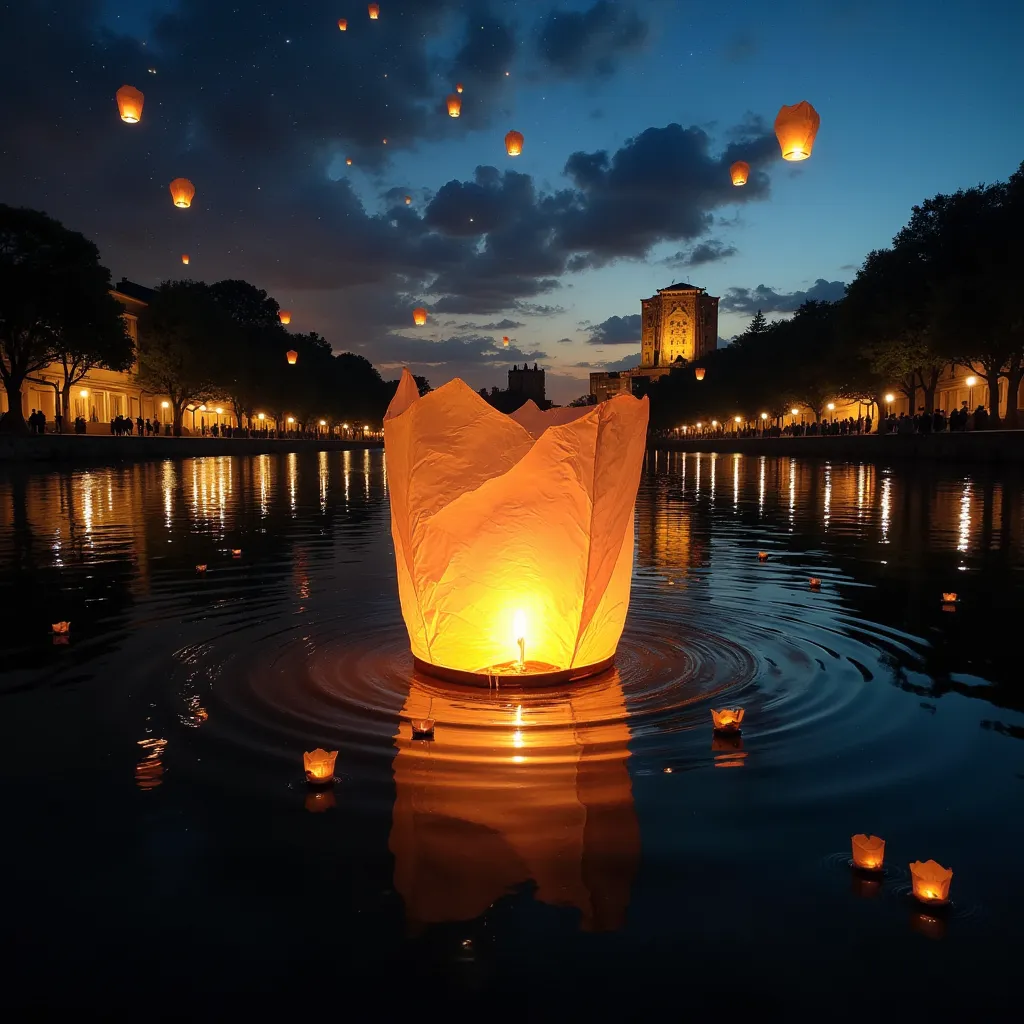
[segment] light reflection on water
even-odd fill
[[[34,739],[43,733],[83,767],[70,779],[58,764],[32,768],[32,780],[69,808],[24,827],[50,829],[54,849],[68,843],[63,824],[97,801],[147,835],[153,807],[199,832],[214,851],[257,818],[272,824],[257,841],[274,849],[282,873],[260,883],[274,887],[321,849],[291,815],[337,824],[348,857],[370,866],[366,893],[392,893],[410,935],[469,921],[476,950],[486,929],[503,933],[502,901],[525,900],[569,915],[562,948],[585,930],[617,932],[627,963],[651,939],[672,943],[679,908],[744,918],[748,943],[769,942],[764,928],[786,919],[786,948],[811,956],[813,923],[827,906],[857,944],[867,926],[846,921],[849,879],[813,869],[864,827],[888,838],[902,857],[933,856],[953,862],[962,902],[989,910],[948,927],[942,945],[997,933],[999,895],[1022,839],[1020,817],[1002,812],[1022,795],[1024,704],[1017,663],[991,599],[1011,618],[1024,611],[1021,486],[1015,476],[734,456],[664,454],[650,459],[636,507],[637,554],[631,610],[614,673],[568,691],[522,694],[459,690],[413,674],[398,609],[382,453],[345,451],[0,474],[0,603],[11,610],[0,648],[0,744],[13,779],[25,776]],[[301,751],[316,746],[341,750],[335,790],[311,798],[301,784]],[[742,738],[712,736],[709,709],[723,704],[747,708]],[[341,923],[383,910],[342,901],[333,910]],[[536,971],[545,944],[532,925],[523,925],[536,950],[522,955]],[[49,622],[72,620],[69,644],[52,645]],[[409,720],[435,718],[433,738],[413,740]],[[955,615],[942,615],[943,590],[961,595]],[[716,493],[718,461],[724,458],[728,498]],[[774,874],[770,893],[755,884],[761,870]],[[220,822],[201,811],[209,803],[225,809]],[[118,865],[124,857],[115,843],[102,849]],[[823,578],[821,593],[807,590],[809,574]]]

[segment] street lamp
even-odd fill
[[[885,394],[884,399],[886,403],[887,407],[886,412],[887,416],[891,414],[891,406],[895,399],[895,395],[890,392]]]
[[[263,412],[259,412],[257,416],[258,420],[262,422],[263,421],[265,420],[265,415]]]
[[[977,378],[972,375],[967,377],[965,382],[969,389],[969,398],[968,403],[969,407],[973,412],[973,388],[977,382]]]

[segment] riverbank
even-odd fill
[[[1024,464],[1024,431],[987,431],[928,434],[848,435],[787,437],[651,438],[649,448],[658,451],[757,455],[846,460],[891,460],[962,462],[972,464]]]
[[[59,434],[48,434],[40,436],[0,436],[0,463],[51,462],[104,463],[207,456],[256,455],[311,451],[338,451],[382,448],[382,440],[300,439],[185,437],[153,437]]]

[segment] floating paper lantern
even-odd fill
[[[116,99],[121,120],[130,124],[140,122],[144,101],[144,94],[138,89],[126,84],[116,91]]]
[[[378,20],[379,16],[379,5],[375,3],[370,3],[368,6],[368,12],[370,20]]]
[[[461,112],[461,99],[459,95],[455,94],[449,94],[446,101],[449,117],[458,118]]]
[[[190,207],[193,198],[195,194],[195,187],[188,179],[182,178],[176,178],[171,182],[169,187],[175,207],[186,208]]]
[[[913,894],[920,901],[926,903],[945,903],[948,899],[948,894],[953,873],[951,869],[944,868],[933,859],[926,862],[915,861],[909,865],[912,878]]]
[[[769,560],[769,556],[768,552],[762,551],[758,553],[758,560],[761,562],[766,562]]]
[[[806,159],[810,156],[820,123],[820,117],[813,107],[806,100],[791,106],[783,105],[775,120],[774,129],[781,148],[783,160],[798,161]]]
[[[810,589],[815,590],[819,590],[821,587],[821,579],[816,577],[812,577],[808,580]]]
[[[460,82],[456,86],[456,91],[459,95],[463,93],[463,86]]]
[[[951,605],[958,603],[958,594],[955,592],[943,592],[942,599],[944,604]]]
[[[508,336],[503,336],[502,342],[504,347],[508,348],[510,344],[510,340]]]
[[[324,784],[332,781],[338,751],[328,751],[318,748],[312,751],[303,753],[303,762],[307,781],[314,784]]]
[[[52,624],[51,628],[53,633],[57,635],[64,635],[68,634],[70,626],[70,621],[60,621]]]
[[[506,151],[509,156],[519,156],[522,152],[524,138],[523,134],[514,130],[510,130],[505,136]]]
[[[746,709],[740,708],[733,709],[711,710],[713,722],[713,729],[718,732],[739,733]]]
[[[353,162],[352,158],[346,158],[346,165],[348,166],[352,166]]]
[[[427,312],[425,308],[421,307],[418,307],[413,310],[413,320],[415,325],[422,326],[426,324],[427,320]]]
[[[279,320],[282,325],[286,325],[290,324],[291,320],[291,311],[283,309],[279,311]]]
[[[878,871],[882,869],[884,858],[885,840],[873,835],[857,834],[852,836],[851,841],[853,861],[856,867],[866,870]]]
[[[203,574],[207,569],[207,564],[196,564],[196,571]]]
[[[337,22],[339,30],[343,32],[347,31],[347,19],[341,18]]]
[[[410,721],[413,738],[428,738],[433,736],[435,724],[434,720],[430,718],[415,718]]]
[[[694,371],[696,380],[699,381],[703,381],[705,377],[705,372],[706,372],[704,367],[696,367]]]
[[[533,676],[562,681],[597,672],[610,664],[621,635],[628,604],[633,555],[633,511],[645,445],[649,404],[626,394],[592,407],[559,409],[543,413],[530,401],[510,417],[499,412],[459,379],[421,397],[411,373],[405,370],[384,422],[392,519],[401,606],[416,663],[424,670],[460,681],[487,685],[488,677]]]
[[[236,558],[240,557],[242,553],[242,549],[231,549],[232,556]]]
[[[404,198],[404,200],[406,205],[410,205],[412,201],[412,197],[408,195],[407,194]]]
[[[731,165],[730,170],[731,179],[734,186],[742,186],[746,184],[748,180],[750,171],[750,165],[744,161],[737,161]]]
[[[296,350],[288,350],[286,354],[287,361],[289,365],[293,365],[297,364],[298,354]]]
[[[190,261],[190,256],[187,254],[181,254],[181,261],[183,265],[189,265]]]

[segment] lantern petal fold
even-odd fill
[[[628,606],[633,547],[633,510],[646,438],[647,403],[625,395],[594,407],[543,413],[533,405],[512,418],[496,411],[461,381],[454,381],[421,399],[407,370],[384,421],[400,597],[414,655],[429,666],[481,674],[516,659],[517,631],[525,631],[525,660],[539,671],[561,671],[595,665],[614,656]]]

